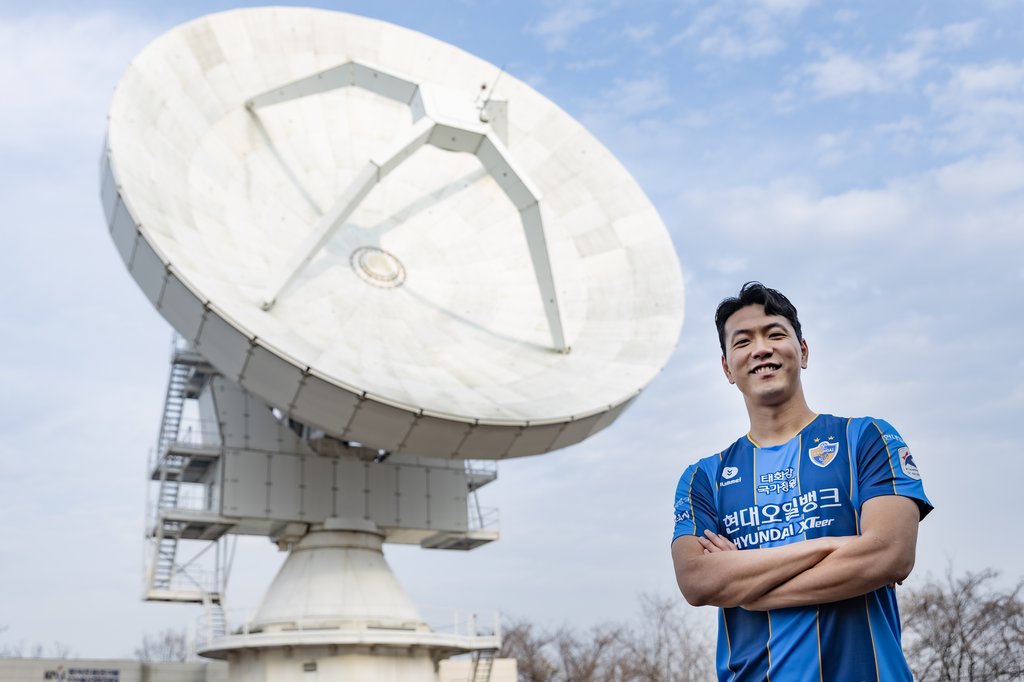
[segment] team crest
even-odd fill
[[[809,458],[814,464],[820,467],[826,467],[835,457],[839,450],[839,443],[827,441],[825,441],[808,451]]]
[[[902,447],[897,450],[898,457],[902,471],[909,477],[916,480],[921,480],[921,476],[908,447]]]

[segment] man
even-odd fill
[[[725,376],[743,394],[751,430],[725,450],[686,468],[677,488],[672,553],[678,585],[689,604],[720,606],[717,668],[720,680],[827,681],[912,681],[900,644],[900,624],[894,586],[908,576],[914,564],[918,522],[931,510],[910,451],[895,428],[875,418],[844,418],[812,412],[805,401],[800,377],[808,362],[808,345],[803,339],[796,309],[784,295],[757,282],[747,282],[737,297],[725,299],[715,312]]]

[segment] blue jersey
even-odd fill
[[[771,547],[817,537],[858,535],[860,508],[867,499],[884,495],[902,495],[916,500],[923,518],[931,509],[910,450],[897,431],[883,420],[819,415],[788,443],[764,449],[745,436],[719,454],[701,460],[684,471],[676,492],[674,540],[683,535],[701,536],[706,528],[731,540],[741,550]],[[829,604],[754,612],[737,607],[720,609],[717,666],[720,680],[763,680],[831,682],[869,680],[879,682],[912,680],[900,643],[900,622],[894,589],[885,586],[865,595]]]

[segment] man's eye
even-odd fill
[[[745,345],[750,342],[749,341],[748,339],[739,339],[734,342],[734,347],[738,347],[744,345]]]

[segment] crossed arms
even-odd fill
[[[741,606],[749,610],[764,610],[827,603],[862,595],[886,585],[902,581],[913,569],[920,512],[914,499],[890,495],[871,498],[863,504],[861,511],[861,534],[857,536],[822,537],[771,548],[738,551],[728,539],[707,531],[706,537],[681,536],[672,544],[672,554],[677,581],[684,597],[691,605]]]

